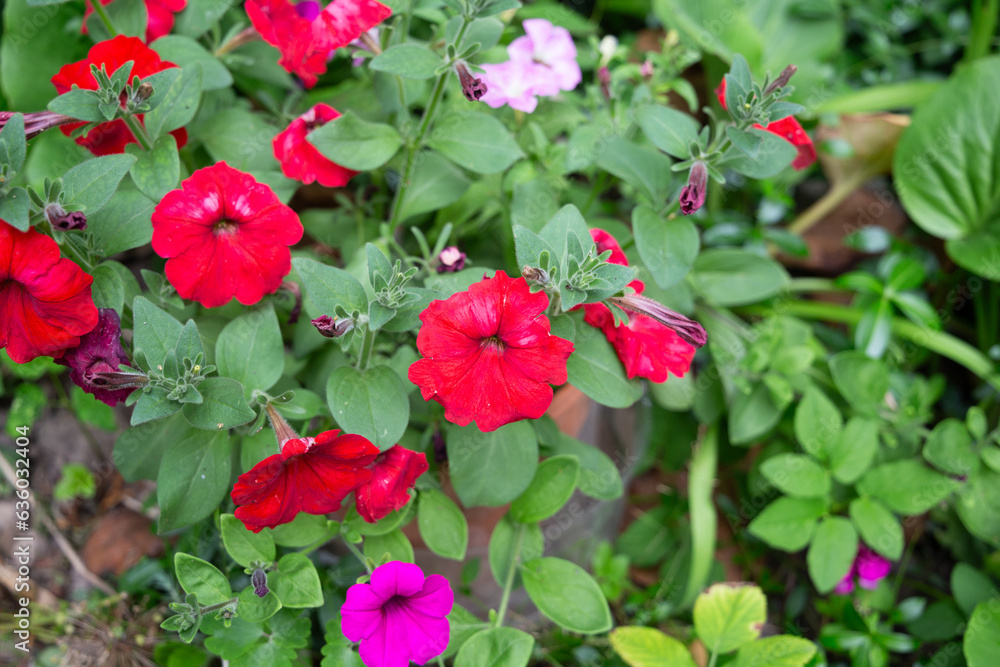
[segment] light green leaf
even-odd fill
[[[865,543],[871,548],[892,561],[899,561],[902,555],[904,543],[903,530],[899,522],[893,514],[878,501],[867,497],[852,499],[849,508],[850,517]]]
[[[573,563],[562,559],[546,557],[528,561],[522,565],[521,574],[527,593],[543,615],[567,630],[584,634],[597,634],[609,631],[613,622],[607,602],[599,585],[586,571]]]
[[[268,574],[268,586],[281,601],[282,607],[295,608],[305,608],[322,606],[324,600],[318,573],[311,560],[305,554],[293,552],[282,556],[277,564],[277,568]]]
[[[455,662],[455,667],[526,667],[531,657],[535,639],[527,633],[514,628],[500,627],[481,630],[469,638],[458,652]]]
[[[843,517],[831,516],[823,520],[815,530],[807,556],[807,563],[811,579],[819,592],[825,594],[831,591],[844,577],[850,571],[858,549],[858,537],[854,527],[849,520]]]
[[[630,667],[697,667],[686,647],[679,641],[654,628],[638,626],[618,627],[610,633],[609,639],[613,648]]]
[[[692,267],[697,256],[700,244],[697,228],[687,217],[676,217],[671,220],[663,220],[655,210],[647,206],[637,206],[632,212],[632,224],[636,244],[640,257],[659,287],[666,289],[683,279]]]
[[[857,485],[858,492],[880,499],[890,509],[906,516],[921,514],[946,498],[958,488],[958,482],[932,470],[915,459],[906,459],[880,465],[868,471]]]
[[[327,383],[327,403],[337,424],[348,433],[356,434],[366,438],[383,451],[395,445],[403,434],[409,421],[409,405],[404,384],[395,371],[385,365],[369,367],[365,372],[350,366],[340,366],[330,376]]]
[[[421,537],[430,550],[442,557],[460,561],[464,560],[468,544],[469,530],[466,518],[457,505],[442,492],[434,489],[420,491],[417,518]]]
[[[347,168],[359,171],[367,171],[381,166],[393,157],[402,144],[402,140],[397,131],[389,125],[364,121],[350,111],[345,111],[342,115],[307,134],[307,141],[313,145],[326,157],[334,162]]]
[[[247,529],[243,523],[232,514],[223,514],[220,519],[222,540],[227,552],[238,564],[248,567],[252,561],[271,562],[275,561],[276,551],[273,539],[267,532],[254,533]]]
[[[518,497],[529,485],[536,469],[538,458],[538,448],[535,432],[527,422],[519,421],[501,427],[489,433],[483,433],[474,424],[464,427],[452,426],[448,429],[446,439],[451,481],[458,496],[464,506],[501,506]]]
[[[795,552],[806,546],[812,538],[813,531],[818,520],[826,511],[826,501],[819,499],[798,499],[782,497],[767,506],[748,526],[749,532],[763,540],[770,545],[788,552]]]
[[[526,490],[512,502],[510,512],[511,518],[522,523],[537,523],[555,514],[569,499],[575,488],[580,470],[579,460],[574,455],[558,455],[546,459],[537,466],[534,477]]]
[[[711,654],[728,653],[757,638],[760,634],[761,626],[767,621],[766,599],[760,588],[750,585],[736,585],[723,583],[713,585],[696,599],[693,614],[695,631]]]
[[[636,402],[642,396],[642,386],[640,382],[626,377],[623,366],[615,351],[600,330],[589,326],[578,326],[573,352],[567,362],[568,382],[597,402],[609,407],[624,408]]]
[[[445,117],[431,134],[429,146],[460,166],[480,174],[491,174],[503,172],[516,161],[524,157],[524,153],[512,136],[500,121],[490,115],[473,112],[465,112],[451,117]]]
[[[441,57],[426,47],[411,43],[405,43],[392,46],[371,60],[368,66],[373,70],[387,72],[407,79],[427,79],[435,76],[435,72],[442,63]]]
[[[232,591],[228,580],[214,565],[201,559],[179,551],[174,557],[175,574],[181,586],[186,593],[195,594],[200,605],[206,606],[224,602],[232,598]]]
[[[775,261],[745,250],[733,249],[709,249],[701,253],[695,261],[691,275],[695,289],[711,303],[721,306],[736,306],[754,303],[773,296],[785,288],[789,280],[787,272]]]
[[[831,486],[829,473],[822,468],[813,458],[805,455],[786,453],[770,457],[762,463],[760,469],[764,477],[784,493],[791,496],[803,498],[818,497],[824,497],[830,492]]]

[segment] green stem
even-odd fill
[[[203,615],[207,613],[234,603],[238,602],[238,598],[234,597],[229,600],[211,605],[207,606],[201,607],[201,614]]]
[[[713,499],[713,483],[717,473],[718,453],[718,424],[712,424],[708,428],[700,444],[695,451],[689,469],[688,496],[691,532],[691,564],[687,585],[680,607],[684,608],[693,603],[704,587],[708,579],[714,557],[717,522],[717,516]]]
[[[113,24],[103,4],[98,0],[92,0],[90,3],[95,12],[110,34],[111,38],[117,37],[120,33]]]
[[[309,554],[318,548],[324,545],[337,536],[337,533],[330,533],[307,546],[299,551],[300,554],[305,555]]]
[[[828,192],[794,220],[787,228],[790,232],[801,234],[825,217],[833,210],[848,196],[865,182],[871,175],[870,170],[862,169],[853,173],[832,187]]]
[[[127,115],[124,119],[130,130],[145,151],[153,151],[153,143],[150,139],[145,129],[135,116],[131,115]]]
[[[998,16],[1000,12],[1000,0],[979,0],[973,2],[972,21],[972,32],[970,41],[963,56],[963,61],[970,62],[988,55],[991,41],[997,26]]]
[[[368,367],[374,346],[375,338],[378,333],[371,331],[369,327],[365,325],[360,353],[357,361],[356,368],[361,371],[365,371]]]
[[[996,389],[1000,390],[1000,376],[997,372],[992,361],[978,350],[959,338],[944,332],[922,327],[902,318],[892,318],[892,333],[924,348],[953,360],[964,366]],[[780,309],[785,313],[809,319],[833,321],[856,325],[862,317],[863,312],[849,307],[835,304],[793,300],[781,302]],[[773,314],[774,310],[760,306],[751,306],[740,309],[743,313],[755,315]]]
[[[498,628],[502,627],[507,611],[510,596],[517,568],[525,532],[525,524],[518,524],[516,530],[510,565],[508,569],[500,605],[497,615],[497,619],[494,627]]]
[[[367,559],[357,547],[357,546],[345,538],[344,541],[347,547],[364,566],[370,575],[373,571]]]
[[[790,281],[789,290],[793,292],[849,292],[849,290],[836,286],[833,280],[825,278],[811,277],[807,278],[795,278]]]

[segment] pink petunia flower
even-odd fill
[[[341,610],[343,634],[350,640],[360,642],[359,655],[367,667],[407,667],[411,661],[423,665],[446,650],[449,640],[449,624],[447,617],[454,605],[454,594],[447,579],[437,573],[426,577],[417,565],[396,561],[391,561],[373,570],[369,583],[351,585]]]
[[[488,90],[480,99],[494,109],[504,105],[530,113],[538,106],[536,96],[554,96],[560,92],[573,90],[582,80],[582,74],[576,59],[577,51],[569,31],[564,28],[555,26],[545,19],[527,19],[523,23],[526,34],[516,39],[506,48],[511,59],[504,63],[483,65],[484,75]]]
[[[845,595],[854,591],[856,577],[858,585],[867,590],[873,590],[877,588],[878,582],[887,577],[893,567],[891,562],[870,549],[862,545],[859,550],[849,571],[833,590],[834,594]]]

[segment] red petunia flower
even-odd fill
[[[414,452],[399,445],[395,445],[377,457],[372,468],[373,478],[356,489],[356,504],[358,513],[366,522],[373,523],[383,518],[393,511],[403,508],[410,500],[408,490],[412,488],[417,478],[429,469],[425,454]]]
[[[152,215],[152,246],[157,254],[168,259],[165,266],[166,276],[182,298],[196,300],[206,307],[226,305],[234,296],[243,305],[254,305],[265,295],[276,291],[291,268],[290,247],[301,239],[304,230],[296,213],[281,202],[267,185],[259,183],[251,176],[221,162],[209,167],[197,170],[181,184],[181,189],[169,192],[157,205]]]
[[[108,74],[112,74],[129,61],[133,61],[129,81],[134,75],[143,78],[177,65],[161,60],[158,54],[147,46],[139,38],[120,35],[114,38],[94,45],[89,51],[86,59],[63,66],[51,79],[59,94],[67,93],[75,83],[82,89],[96,90],[98,85],[90,70],[91,65],[104,65]],[[126,144],[137,142],[123,119],[119,119],[96,126],[85,135],[75,139],[76,143],[90,150],[94,155],[101,156],[124,152]],[[186,144],[188,134],[183,127],[171,132],[180,148]],[[61,131],[67,136],[87,123],[81,122],[60,126]],[[141,114],[138,119],[142,121]]]
[[[338,165],[327,158],[321,153],[307,140],[306,135],[313,130],[339,117],[340,113],[335,109],[325,104],[319,103],[294,121],[273,139],[274,156],[280,162],[283,173],[286,177],[308,184],[318,181],[322,185],[328,187],[343,187],[357,172]]]
[[[92,278],[70,259],[60,258],[59,248],[55,241],[32,228],[23,233],[0,219],[0,348],[6,348],[11,359],[17,363],[26,363],[40,356],[60,357],[67,349],[79,346],[81,337],[93,330],[98,322],[98,312],[91,295]]]
[[[319,75],[325,73],[328,60],[332,51],[347,44],[391,15],[391,9],[374,0],[334,0],[320,12],[313,11],[312,3],[302,3],[302,10],[287,0],[247,0],[245,8],[253,26],[266,42],[278,48],[281,53],[279,64],[289,72],[301,77],[304,87],[311,88],[316,84]]]
[[[629,322],[616,327],[612,313],[603,303],[584,304],[585,322],[601,330],[614,348],[626,371],[628,378],[643,377],[657,383],[666,382],[670,373],[681,378],[689,370],[696,348],[685,341],[671,328],[646,315],[629,312]],[[616,240],[606,231],[599,229],[591,229],[591,235],[600,253],[611,249],[612,254],[608,261],[612,263],[627,266],[627,259]],[[629,285],[640,295],[644,289],[644,283],[634,279]]]
[[[169,34],[174,26],[175,14],[185,9],[188,0],[145,0],[148,20],[146,34],[146,42],[151,43],[157,39]],[[81,34],[87,34],[87,18],[93,13],[92,0],[86,0],[84,20],[81,30]],[[114,0],[101,0],[101,4],[107,6]]]
[[[548,318],[542,314],[550,301],[543,292],[531,293],[524,278],[512,279],[499,270],[493,278],[485,279],[443,301],[432,301],[419,317],[423,324],[417,336],[417,348],[424,357],[410,365],[409,380],[419,386],[425,400],[434,399],[444,406],[446,419],[461,426],[467,425],[474,420],[481,431],[488,432],[520,419],[540,417],[552,402],[553,392],[549,384],[564,384],[567,379],[566,361],[574,349],[570,341],[551,335]]]
[[[361,435],[341,434],[339,430],[331,430],[312,437],[289,439],[281,444],[281,453],[270,456],[239,477],[230,496],[236,505],[235,515],[250,530],[256,533],[267,527],[273,527],[292,521],[299,512],[321,515],[338,510],[342,501],[351,491],[371,479],[372,473],[366,466],[370,465],[379,453],[379,449]]]
[[[786,140],[795,146],[798,154],[792,163],[792,167],[797,170],[805,169],[816,161],[817,155],[814,144],[799,122],[792,115],[774,122],[770,123],[765,127],[759,124],[753,126],[758,129],[763,129],[776,135]],[[726,82],[724,78],[714,91],[721,105],[726,108],[725,96]]]

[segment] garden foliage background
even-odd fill
[[[0,64],[0,221],[1,412],[5,426],[0,532],[3,636],[16,639],[28,606],[34,664],[279,665],[408,664],[408,660],[471,665],[861,665],[992,666],[1000,655],[1000,144],[999,2],[844,0],[610,0],[520,3],[516,0],[336,0],[315,16],[282,0],[116,0],[96,10],[77,0],[14,0],[4,3]],[[442,585],[457,603],[426,612],[438,634],[379,661],[366,652],[348,591],[377,589],[379,570],[417,561],[423,591]],[[496,369],[467,377],[434,367],[434,342],[476,295],[504,289],[497,311],[524,324],[535,374],[507,395],[502,383],[521,362],[503,328],[480,335],[500,349]],[[367,439],[343,478],[324,477],[289,514],[261,510],[260,472],[290,440],[308,452],[333,428]],[[27,326],[11,295],[31,282],[14,256],[76,265],[61,286],[102,309],[101,323]],[[186,242],[192,212],[215,215],[212,240],[251,220],[265,229],[223,263]],[[31,591],[20,589],[14,550],[19,500],[31,504]],[[247,221],[208,210],[211,188]],[[4,642],[4,660],[28,660],[12,640]],[[116,58],[132,72],[88,68]],[[90,344],[105,368],[78,361]],[[18,479],[30,479],[31,498],[18,496]]]

